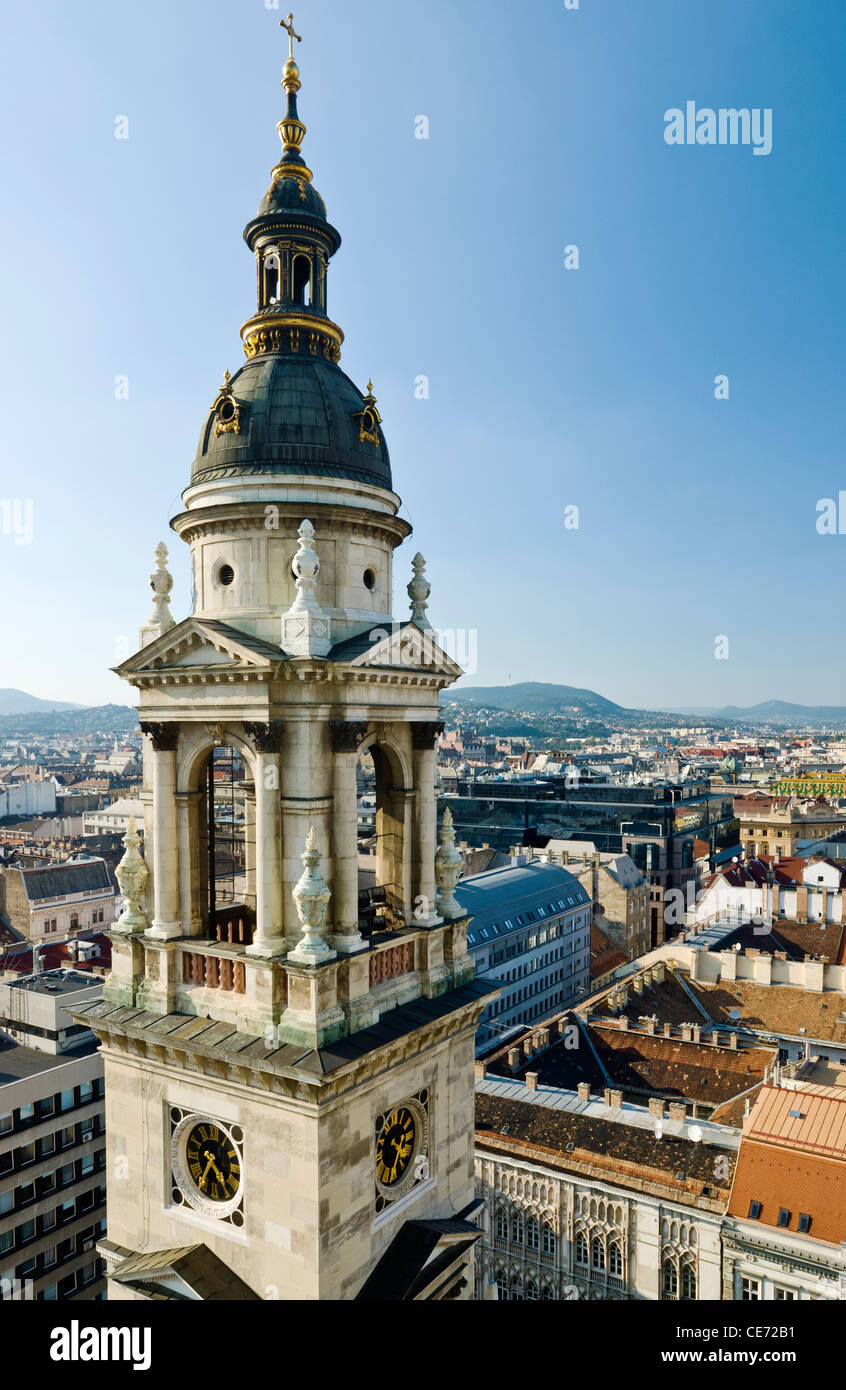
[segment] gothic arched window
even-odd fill
[[[556,1237],[555,1232],[552,1226],[548,1221],[543,1222],[543,1250],[544,1254],[554,1255],[556,1251]]]
[[[512,1279],[511,1290],[511,1301],[524,1301],[522,1282],[518,1276]]]
[[[586,1238],[583,1232],[579,1231],[576,1237],[576,1263],[584,1265],[588,1265],[588,1247]]]
[[[695,1267],[692,1261],[687,1260],[682,1264],[681,1275],[681,1299],[686,1300],[696,1300],[697,1296],[697,1284]]]
[[[508,1236],[508,1225],[506,1213],[502,1207],[496,1209],[495,1226],[496,1239],[503,1240],[507,1240]]]
[[[664,1260],[662,1268],[662,1292],[664,1298],[673,1299],[677,1297],[678,1293],[678,1276],[677,1267],[674,1259],[669,1257]]]
[[[533,1217],[529,1217],[526,1227],[526,1245],[529,1250],[538,1250],[539,1246],[539,1230],[537,1220]]]
[[[598,1237],[594,1237],[591,1247],[591,1266],[593,1270],[600,1271],[605,1271],[605,1252],[602,1240]]]
[[[615,1238],[609,1243],[608,1252],[608,1270],[610,1275],[614,1277],[622,1277],[623,1269],[622,1253],[620,1244]]]
[[[524,1231],[523,1218],[522,1213],[518,1212],[512,1216],[511,1233],[511,1239],[513,1244],[522,1244]]]
[[[501,1301],[508,1301],[509,1294],[508,1281],[506,1274],[503,1270],[498,1270],[495,1277],[495,1281],[498,1292],[498,1299]]]
[[[537,1301],[539,1297],[537,1286],[532,1279],[527,1280],[525,1294],[526,1301]]]

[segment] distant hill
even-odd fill
[[[0,715],[0,737],[39,735],[48,737],[55,734],[111,734],[128,733],[138,727],[138,712],[130,707],[109,704],[95,707],[66,706],[52,710]]]
[[[510,686],[461,688],[450,692],[447,699],[489,708],[546,715],[573,714],[591,717],[608,716],[620,717],[629,711],[591,690],[548,683],[525,682]]]
[[[774,700],[769,700],[750,707],[727,706],[715,712],[717,718],[746,722],[792,724],[838,724],[846,722],[846,706],[809,706]]]
[[[24,713],[31,713],[53,711],[78,710],[86,708],[81,705],[67,702],[46,700],[16,689],[6,688],[0,690],[0,716]]]

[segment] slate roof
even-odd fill
[[[98,1032],[108,1033],[111,1026],[119,1027],[122,1033],[151,1041],[159,1040],[176,1047],[189,1041],[192,1051],[258,1070],[305,1073],[310,1080],[338,1071],[397,1038],[407,1035],[495,992],[499,985],[480,979],[475,979],[434,998],[420,998],[384,1013],[376,1024],[318,1049],[292,1044],[269,1044],[261,1037],[240,1032],[230,1024],[186,1014],[157,1015],[144,1010],[103,1001],[73,1009],[73,1017]]]
[[[459,1216],[455,1218],[414,1220],[405,1222],[357,1295],[357,1301],[412,1301],[430,1294],[454,1275],[454,1266],[465,1258],[482,1233],[475,1225]]]
[[[105,863],[101,860],[88,861],[21,870],[21,876],[27,898],[32,902],[101,889],[110,894],[114,892]]]
[[[111,1277],[120,1283],[125,1284],[148,1296],[155,1293],[155,1281],[175,1274],[194,1291],[199,1299],[206,1301],[260,1301],[259,1296],[222,1260],[204,1244],[131,1255],[114,1268]],[[158,1286],[160,1292],[171,1298],[186,1298],[165,1283]]]
[[[533,862],[522,866],[501,868],[461,880],[455,890],[456,897],[464,911],[474,919],[468,933],[468,947],[479,947],[500,937],[533,925],[542,930],[545,922],[590,902],[589,896],[577,878],[564,868],[544,862]]]
[[[312,356],[304,346],[302,353],[278,352],[261,354],[245,362],[232,376],[230,384],[234,399],[241,404],[240,432],[215,434],[215,411],[210,407],[201,431],[191,483],[232,476],[308,474],[325,478],[344,478],[391,490],[393,485],[387,444],[380,427],[378,446],[360,438],[360,420],[355,417],[366,409],[363,395],[340,367],[321,356]],[[315,328],[321,327],[321,318],[315,314]]]
[[[512,1147],[522,1152],[529,1147],[540,1162],[566,1171],[605,1170],[609,1178],[623,1186],[628,1178],[669,1191],[682,1200],[704,1197],[717,1201],[728,1201],[729,1187],[721,1188],[715,1180],[716,1159],[724,1154],[731,1175],[737,1154],[730,1148],[681,1137],[656,1137],[653,1129],[577,1114],[566,1110],[507,1099],[476,1091],[476,1146],[485,1149],[486,1141],[493,1141],[498,1149]]]

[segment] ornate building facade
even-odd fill
[[[478,1083],[476,1153],[477,1193],[484,1202],[483,1237],[477,1261],[477,1298],[494,1285],[500,1300],[715,1300],[721,1297],[721,1223],[736,1155],[736,1137],[717,1126],[703,1125],[700,1140],[692,1141],[681,1126],[670,1142],[660,1140],[648,1115],[575,1097],[567,1105],[528,1087],[484,1081]]]
[[[117,669],[138,691],[144,750],[144,860],[130,826],[121,887],[127,907],[116,927],[112,967],[103,1002],[84,1012],[102,1042],[106,1074],[109,1191],[108,1260],[111,1298],[144,1298],[162,1285],[193,1298],[203,1286],[229,1289],[218,1296],[299,1299],[454,1298],[473,1294],[473,1039],[492,986],[475,981],[463,914],[451,893],[462,864],[447,823],[436,846],[436,741],[440,728],[439,692],[461,673],[431,635],[422,557],[414,560],[409,621],[393,623],[393,552],[407,537],[372,384],[363,394],[338,366],[344,334],[328,315],[329,263],[341,244],[304,159],[291,19],[280,161],[245,239],[256,261],[257,307],[240,331],[246,362],[219,387],[203,424],[184,507],[171,526],[191,550],[194,611],[176,624],[170,614],[166,555],[157,550],[153,610],[136,653]],[[375,768],[378,914],[362,917],[358,883],[356,767],[364,754]],[[208,1279],[185,1267],[184,1249],[198,1245]],[[222,890],[222,826],[228,827],[228,891]]]

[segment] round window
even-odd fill
[[[224,563],[219,568],[217,578],[219,585],[227,587],[233,583],[235,575],[234,570],[231,565]]]
[[[374,570],[369,568],[364,571],[363,577],[363,581],[366,588],[371,591],[375,588],[376,580],[376,576]]]
[[[232,400],[225,400],[220,405],[218,411],[218,417],[221,421],[226,422],[231,421],[235,415],[235,407]]]

